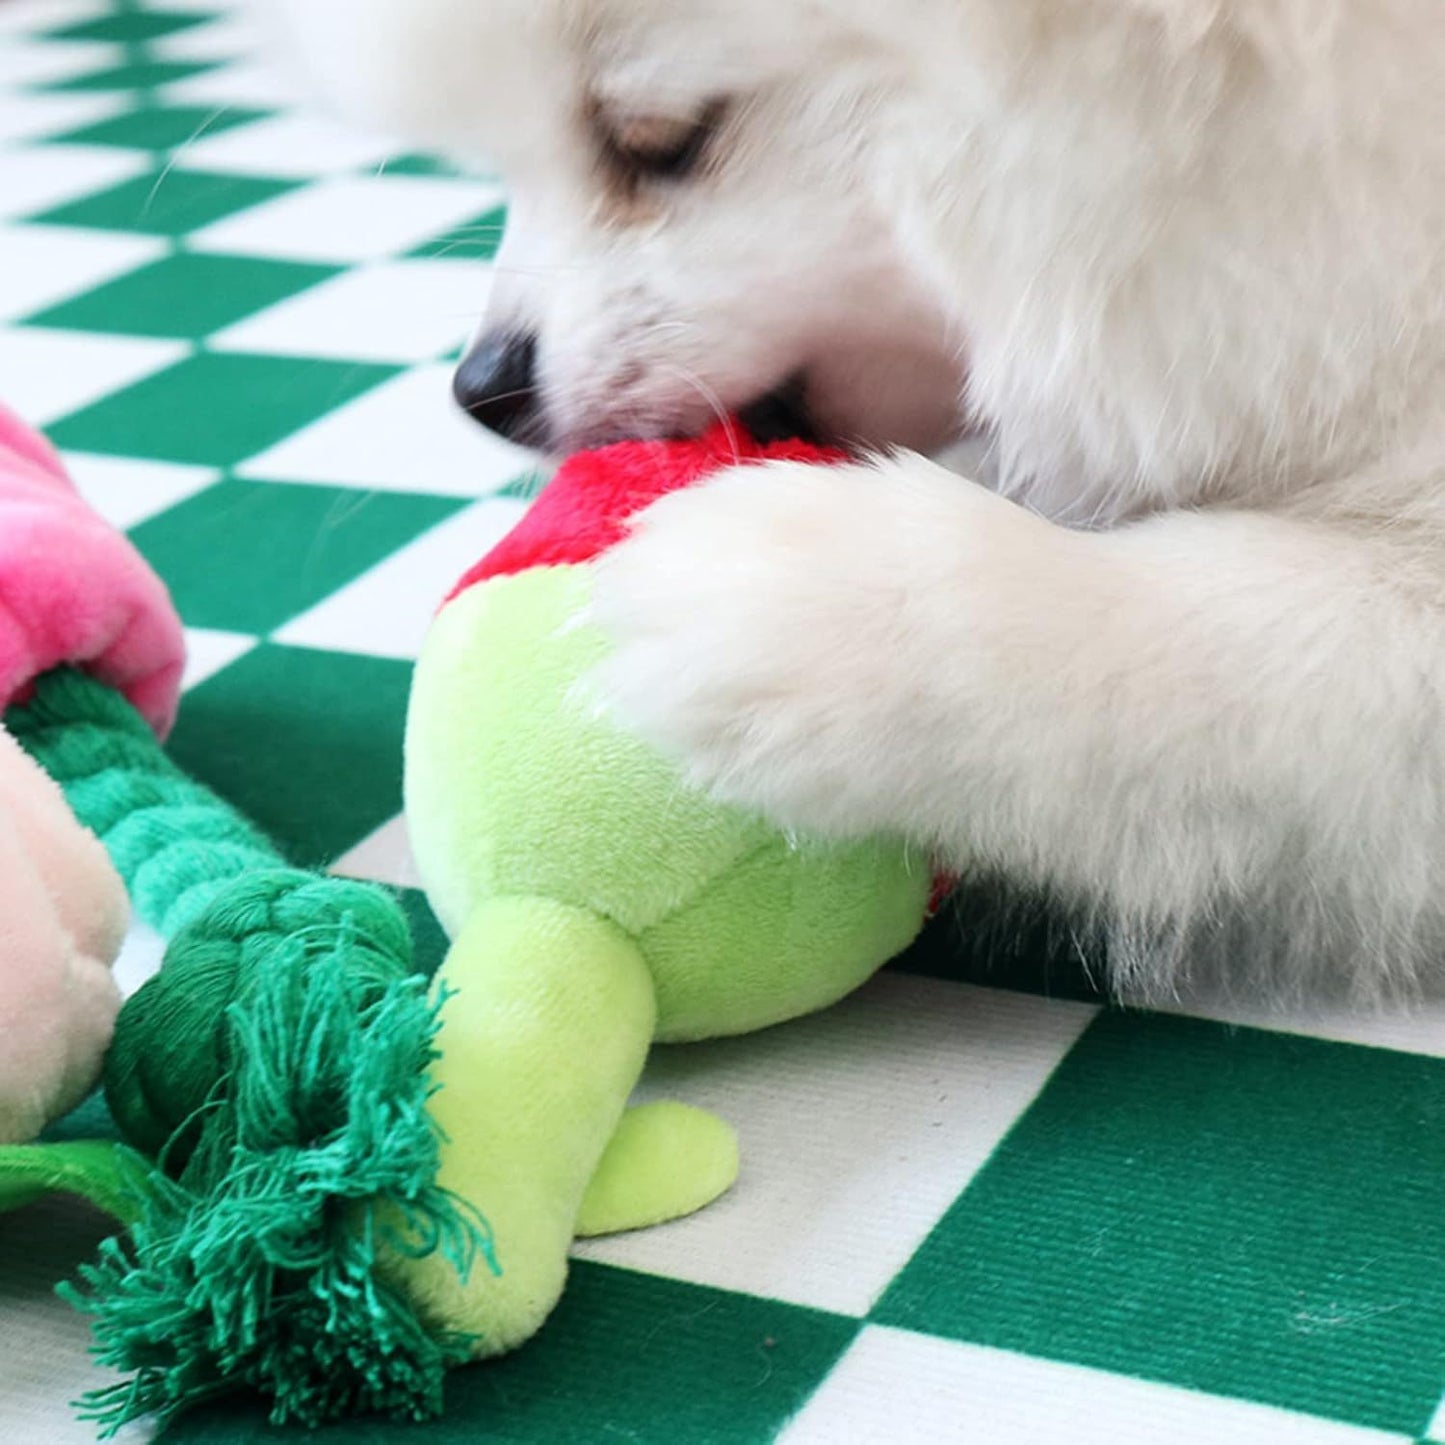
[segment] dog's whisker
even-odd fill
[[[735,463],[741,461],[741,448],[731,416],[718,394],[699,375],[687,368],[670,364],[660,368],[674,375],[698,394],[708,406],[715,420],[722,425]]]

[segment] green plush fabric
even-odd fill
[[[406,807],[413,847],[432,905],[451,934],[487,899],[509,896],[556,899],[609,920],[636,940],[646,959],[659,1002],[656,1037],[668,1041],[748,1031],[817,1010],[851,991],[911,941],[921,924],[932,882],[927,860],[898,843],[792,844],[764,823],[681,786],[668,763],[591,711],[577,684],[606,648],[597,631],[574,623],[587,601],[590,573],[586,567],[538,568],[475,586],[448,605],[433,625],[414,678],[406,742]]]
[[[461,593],[435,621],[414,678],[406,740],[406,805],[412,844],[433,905],[455,940],[438,978],[442,1006],[432,1111],[445,1136],[439,1183],[485,1211],[501,1275],[464,1279],[440,1257],[400,1262],[405,1288],[435,1326],[475,1336],[477,1354],[494,1354],[520,1344],[539,1328],[562,1291],[573,1237],[656,1223],[702,1207],[733,1183],[738,1147],[726,1123],[674,1103],[623,1113],[653,1040],[693,1039],[756,1029],[821,1008],[849,992],[911,941],[924,919],[931,885],[930,870],[899,843],[795,845],[763,823],[682,786],[669,765],[591,710],[577,685],[606,648],[600,634],[577,621],[587,601],[590,569],[562,565],[496,578]]]
[[[452,935],[481,898],[512,894],[549,897],[600,913],[634,936],[674,913],[701,885],[765,842],[767,828],[680,788],[673,773],[647,749],[590,713],[574,689],[587,668],[604,654],[605,642],[594,630],[568,625],[587,600],[590,568],[537,568],[475,586],[448,604],[432,625],[413,679],[405,745],[404,793],[409,832],[432,907]]]

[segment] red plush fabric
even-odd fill
[[[517,573],[531,567],[587,562],[626,536],[628,519],[663,495],[686,486],[719,469],[740,462],[779,460],[826,463],[842,460],[844,454],[799,441],[759,444],[734,423],[719,424],[700,438],[681,441],[631,441],[577,454],[566,461],[514,530],[463,576],[446,600],[489,578]]]
[[[947,903],[950,897],[961,881],[961,875],[955,872],[939,869],[934,873],[933,888],[927,909],[927,916],[930,920],[937,915]]]

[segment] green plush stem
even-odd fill
[[[644,1065],[656,1018],[652,978],[635,941],[614,924],[584,910],[541,898],[500,898],[481,905],[460,930],[439,976],[439,988],[451,991],[442,1011],[433,1113],[446,1136],[438,1182],[458,1196],[483,1205],[494,1233],[500,1278],[465,1280],[439,1255],[397,1261],[391,1273],[436,1325],[475,1336],[473,1355],[491,1355],[512,1348],[537,1331],[561,1293],[582,1200]]]

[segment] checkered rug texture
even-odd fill
[[[353,1424],[320,1438],[378,1442],[975,1442],[979,1445],[1360,1445],[1445,1438],[1445,1012],[1404,1019],[1129,1013],[1103,1009],[1078,964],[1041,935],[981,964],[971,899],[908,957],[833,1012],[749,1038],[658,1052],[644,1086],[718,1110],[740,1128],[745,1164],[738,1188],[693,1220],[580,1248],[567,1297],[542,1336],[512,1358],[455,1374],[445,1419],[423,1427]],[[251,24],[223,0],[0,0],[0,396],[54,437],[88,498],[129,533],[170,584],[190,634],[191,661],[175,752],[307,860],[414,889],[400,813],[399,758],[408,673],[430,613],[450,582],[517,519],[536,481],[532,459],[459,419],[448,400],[449,367],[483,305],[505,204],[499,184],[310,115],[253,50]],[[85,1327],[49,1293],[99,1239],[104,1224],[83,1209],[50,1201],[0,1221],[0,1441],[56,1445],[92,1438],[66,1401],[103,1377],[87,1360]],[[272,1435],[254,1401],[221,1402],[170,1429],[173,1442],[259,1441]],[[123,963],[131,983],[155,963],[155,942],[137,934]],[[107,1127],[96,1104],[70,1130]],[[431,961],[442,939],[418,912]]]

